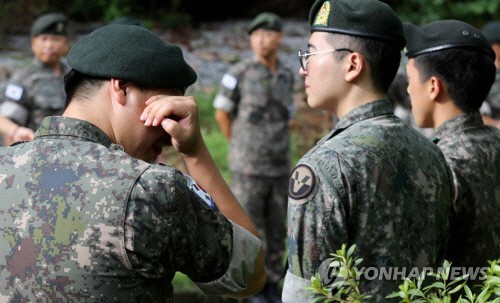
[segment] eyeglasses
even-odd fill
[[[303,70],[305,71],[307,70],[307,66],[309,59],[310,56],[325,53],[327,53],[339,51],[347,51],[352,53],[355,52],[351,50],[346,48],[339,48],[337,49],[332,49],[323,51],[313,52],[299,50],[298,53],[300,64]]]

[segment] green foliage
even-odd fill
[[[312,286],[307,288],[309,290],[320,295],[312,302],[351,302],[360,303],[370,298],[370,296],[361,294],[358,284],[360,273],[355,267],[362,262],[362,258],[357,258],[353,256],[356,246],[351,246],[346,252],[346,244],[343,244],[341,249],[331,254],[333,259],[329,266],[337,273],[337,277],[331,285],[326,286],[322,285],[320,275],[317,274],[311,278]]]
[[[397,12],[404,21],[412,22],[417,24],[421,24],[440,19],[458,19],[472,24],[478,27],[480,27],[488,21],[500,18],[499,7],[500,9],[500,0],[482,0],[466,1],[444,0],[406,0],[401,2],[396,8]]]
[[[203,137],[209,151],[227,183],[230,183],[231,179],[231,175],[228,168],[227,158],[228,146],[228,141],[220,131],[215,119],[215,110],[212,104],[214,97],[214,93],[202,93],[200,92],[195,95],[198,107],[200,120],[200,124],[202,131]]]
[[[466,283],[467,275],[462,276],[454,280],[450,280],[451,263],[444,261],[441,272],[435,273],[428,274],[436,279],[436,282],[424,287],[425,277],[425,272],[422,273],[416,282],[406,278],[403,283],[399,287],[399,291],[391,293],[387,298],[399,298],[401,302],[415,302],[450,303],[457,297],[456,303],[500,303],[500,266],[497,265],[497,261],[490,262],[490,267],[487,272],[485,281],[482,284],[482,290],[478,295],[474,294]]]
[[[467,275],[462,276],[456,279],[450,279],[450,273],[452,269],[450,262],[445,260],[440,270],[436,273],[427,273],[428,276],[435,278],[435,282],[430,283],[425,271],[420,275],[416,281],[407,278],[399,286],[399,290],[387,295],[387,299],[398,299],[402,303],[500,303],[500,259],[495,261],[490,261],[490,266],[486,273],[486,277],[483,282],[479,285],[481,290],[480,294],[474,294],[466,283]],[[360,293],[358,281],[361,273],[355,268],[362,260],[354,256],[355,245],[351,246],[346,252],[346,246],[344,243],[341,249],[337,250],[335,254],[331,254],[333,260],[330,265],[338,275],[334,282],[330,285],[323,285],[321,282],[321,277],[317,274],[311,278],[311,286],[306,288],[319,296],[312,302],[363,302],[370,297]]]

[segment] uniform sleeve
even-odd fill
[[[29,100],[28,93],[25,87],[17,81],[11,81],[6,86],[2,96],[3,100],[2,104],[0,106],[0,114],[8,118],[21,125],[26,125],[29,116],[29,112],[28,108]]]
[[[140,179],[133,192],[128,209],[126,228],[126,246],[132,266],[136,271],[149,278],[156,278],[179,271],[187,275],[205,291],[212,294],[228,294],[240,291],[246,287],[246,283],[253,270],[254,261],[260,248],[259,239],[250,236],[247,231],[227,220],[216,207],[211,197],[195,184],[191,178],[174,169],[162,169],[162,167],[156,167],[151,169]]]
[[[352,178],[349,167],[332,151],[324,150],[316,153],[294,168],[290,177],[288,210],[289,266],[290,272],[296,276],[308,279],[316,272],[321,262],[328,258],[330,253],[335,251],[348,241],[347,224],[354,198],[351,193]],[[306,186],[311,186],[309,191]]]
[[[214,99],[213,106],[217,109],[230,113],[235,111],[239,102],[240,96],[239,87],[239,76],[238,67],[232,67],[228,72],[223,75],[220,85],[218,93]]]

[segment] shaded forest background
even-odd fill
[[[74,22],[109,21],[118,16],[127,15],[143,19],[147,27],[173,28],[189,26],[194,27],[203,22],[243,18],[250,18],[262,11],[272,11],[286,18],[306,19],[310,8],[314,0],[213,0],[209,1],[191,0],[79,0],[71,1],[49,0],[0,0],[0,29],[2,34],[17,33],[23,33],[28,30],[32,20],[43,13],[55,11],[66,13]],[[500,19],[500,0],[476,0],[472,1],[448,0],[382,0],[397,11],[403,21],[410,21],[418,24],[434,20],[451,18],[466,21],[478,27],[491,20]]]

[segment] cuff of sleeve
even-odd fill
[[[289,271],[287,271],[284,282],[283,286],[282,297],[282,303],[296,303],[311,302],[314,298],[314,294],[310,291],[305,289],[306,287],[311,286],[311,281],[307,279],[302,278],[293,274]]]
[[[213,105],[216,109],[220,109],[227,112],[231,112],[235,107],[235,103],[230,99],[220,94],[218,94],[214,100]]]
[[[247,282],[249,278],[253,273],[256,260],[261,248],[261,243],[260,239],[239,225],[231,221],[233,228],[233,241],[231,259],[227,270],[222,277],[212,281],[204,283],[195,283],[206,295],[224,295],[237,293],[244,290],[247,286]]]

